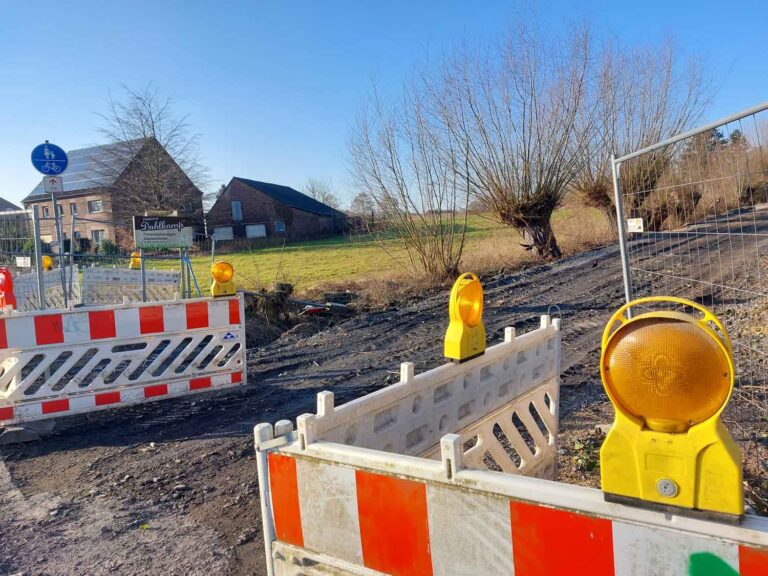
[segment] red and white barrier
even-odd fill
[[[348,447],[319,443],[299,452],[287,447],[283,453],[269,453],[269,481],[276,542],[273,549],[276,576],[323,574],[329,565],[339,570],[333,574],[384,574],[424,576],[456,574],[570,576],[662,576],[719,575],[763,576],[768,573],[768,519],[748,516],[739,527],[604,502],[601,491],[538,479],[483,471],[457,470],[451,479],[439,463],[415,463],[391,454],[388,459],[372,452],[354,455]]]
[[[768,575],[768,519],[747,515],[741,526],[606,502],[601,491],[530,477],[550,472],[548,462],[534,460],[518,444],[531,440],[537,445],[533,454],[545,454],[537,446],[551,444],[537,423],[523,422],[530,438],[516,437],[508,420],[534,407],[543,417],[546,430],[556,425],[558,395],[551,379],[559,374],[559,329],[545,318],[540,329],[518,338],[508,332],[504,343],[488,349],[487,356],[414,376],[412,365],[404,365],[400,383],[334,409],[332,396],[320,394],[317,414],[299,416],[296,432],[289,421],[256,425],[255,434],[269,576],[393,575],[643,576]],[[474,447],[467,447],[468,436],[479,432],[490,454],[522,450],[530,465],[510,469],[514,474],[490,471]],[[485,402],[488,415],[471,407],[475,423],[458,418],[472,398],[482,402],[493,389],[497,393]],[[508,438],[503,442],[489,443],[489,433],[499,441],[497,423]],[[438,423],[451,422],[446,431]],[[515,390],[511,397],[498,393]]]
[[[240,297],[112,306],[54,312],[14,313],[0,317],[0,425],[4,425],[137,403],[245,383],[245,343],[243,302]]]

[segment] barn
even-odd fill
[[[341,233],[346,230],[346,215],[339,211],[290,187],[238,177],[234,177],[221,193],[207,215],[208,230],[213,233],[217,241],[240,239],[281,238],[291,241],[313,239]]]

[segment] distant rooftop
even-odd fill
[[[126,143],[121,142],[68,151],[67,153],[69,164],[62,176],[63,180],[63,190],[61,197],[91,189],[111,186],[129,164],[131,157],[121,149]],[[46,197],[41,176],[40,182],[24,200],[24,202]],[[139,140],[126,142],[139,144]]]
[[[21,209],[10,202],[1,197],[0,198],[0,212],[14,211],[21,210]]]
[[[235,177],[232,179],[237,180],[274,198],[280,202],[291,207],[307,212],[319,215],[337,217],[345,215],[343,213],[325,204],[290,187],[286,186],[247,179],[239,177]]]

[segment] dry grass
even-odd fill
[[[294,285],[296,295],[312,297],[331,291],[348,290],[360,293],[371,306],[380,306],[412,297],[450,284],[450,282],[437,283],[427,277],[411,274],[406,252],[397,240],[378,241],[373,237],[348,237],[340,236],[322,240],[289,244],[284,247],[271,247],[226,253],[220,256],[232,263],[236,271],[235,281],[239,288],[250,289],[271,288],[275,282],[286,282]],[[488,214],[473,214],[468,219],[465,245],[460,270],[484,274],[506,269],[513,269],[540,262],[534,251],[527,251],[520,245],[522,238],[513,228],[500,223]],[[608,221],[598,209],[586,207],[574,197],[553,214],[552,224],[562,251],[567,255],[614,241]],[[210,256],[199,256],[192,259],[196,275],[203,288],[209,280]],[[159,267],[173,267],[175,263],[168,261]]]
[[[303,288],[303,292],[312,297],[320,296],[324,292],[347,290],[360,294],[364,305],[371,307],[380,307],[402,302],[435,290],[449,288],[450,281],[436,283],[425,276],[415,276],[407,273],[382,252],[378,257],[382,270],[367,275],[321,282]],[[481,275],[506,270],[513,270],[540,262],[534,251],[527,251],[520,244],[522,240],[519,234],[510,227],[499,223],[487,214],[475,214],[470,219],[468,237],[461,264],[461,271],[472,271]],[[566,256],[611,243],[615,240],[609,223],[600,210],[586,206],[578,200],[569,198],[565,205],[554,213],[553,227],[559,243]],[[387,259],[395,266],[386,265]]]

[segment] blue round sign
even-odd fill
[[[68,158],[66,152],[60,147],[46,141],[46,142],[35,147],[32,152],[31,157],[32,163],[36,170],[46,175],[57,175],[63,173],[66,169],[68,165]]]

